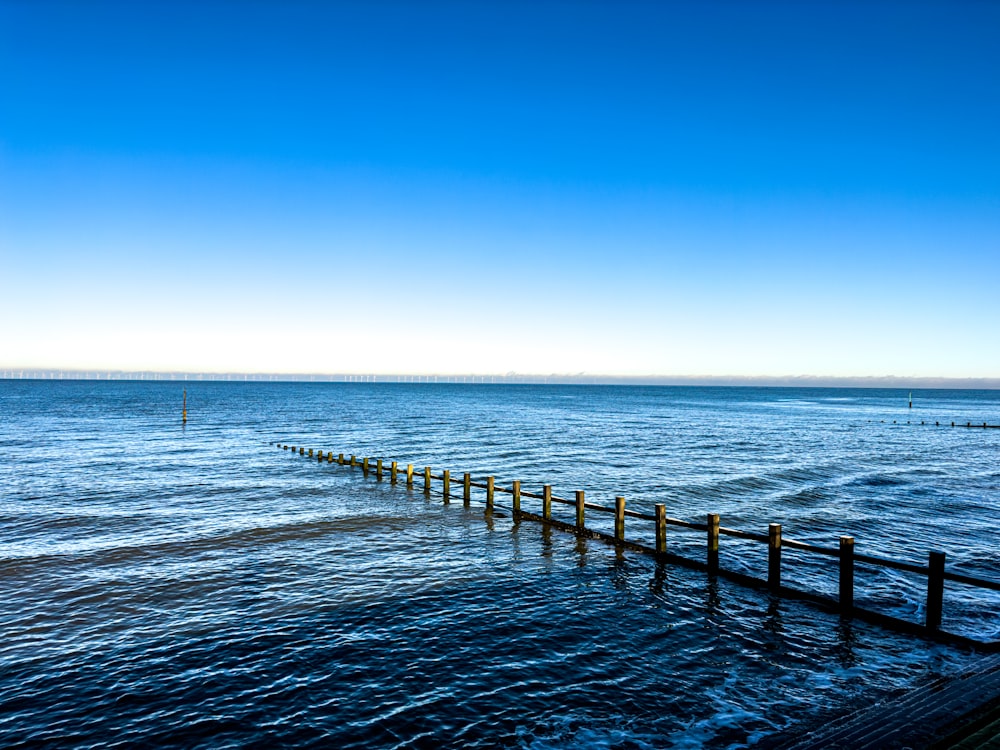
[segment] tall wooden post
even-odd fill
[[[625,498],[620,496],[615,498],[615,516],[614,533],[616,540],[624,541],[625,509]]]
[[[656,538],[655,547],[657,554],[665,554],[667,547],[666,542],[666,517],[664,504],[655,504],[655,510]]]
[[[376,477],[378,481],[382,481],[383,477],[383,461],[381,458],[376,460]]]
[[[551,485],[543,485],[543,511],[542,515],[545,520],[551,519],[551,507],[552,489]]]
[[[312,448],[309,448],[308,451],[308,457],[311,458],[313,457],[314,452]]]
[[[941,626],[943,611],[943,595],[944,591],[945,553],[933,551],[929,553],[928,568],[928,581],[926,615],[926,627],[931,630],[938,630]]]
[[[363,474],[366,478],[369,473],[369,458],[364,456],[362,466],[363,470]]]
[[[344,465],[345,461],[343,452],[338,455],[337,463],[340,465]]]
[[[583,530],[585,526],[585,494],[583,490],[579,490],[575,492],[576,510],[576,527],[578,531]]]
[[[350,465],[351,467],[355,467],[357,466],[357,462],[355,454],[351,454],[350,459]]]
[[[321,449],[317,451],[317,453],[318,461],[322,461],[324,457],[324,455],[322,449]]]
[[[853,609],[854,589],[854,557],[855,539],[850,536],[840,536],[839,559],[839,604],[841,613],[846,615],[851,613]]]
[[[431,467],[427,466],[424,469],[424,486],[423,493],[428,496],[430,495],[431,487]]]
[[[471,502],[471,477],[470,473],[466,472],[463,475],[463,501],[466,506]]]
[[[448,503],[450,500],[450,470],[443,470],[443,498],[445,503]]]
[[[707,516],[707,565],[710,573],[714,573],[718,572],[719,566],[719,536],[720,516],[716,513],[709,513]]]
[[[408,489],[412,489],[414,481],[414,469],[413,464],[408,464],[406,471],[406,485]]]
[[[329,464],[333,464],[335,460],[332,452],[328,452],[327,459]]]
[[[396,485],[398,478],[398,461],[392,461],[390,467],[390,480],[391,484]]]
[[[781,584],[781,543],[782,539],[781,530],[781,525],[773,523],[769,524],[768,545],[768,584],[771,591],[775,592],[779,591]]]
[[[486,506],[488,511],[492,511],[494,506],[494,476],[487,476],[486,501]]]
[[[305,455],[305,449],[304,447],[300,447],[299,450],[299,454],[300,456]]]
[[[514,480],[512,483],[512,511],[514,520],[518,520],[521,512],[521,484],[520,480]]]

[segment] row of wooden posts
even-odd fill
[[[951,427],[962,427],[976,429],[1000,429],[1000,424],[995,425],[991,425],[984,421],[981,425],[977,424],[973,424],[969,420],[965,425],[957,424],[953,420],[950,424]],[[940,426],[940,421],[935,421],[934,426]],[[893,420],[891,424],[897,424],[897,420]],[[921,421],[919,425],[925,425],[925,421]],[[911,421],[908,420],[905,424],[910,425]],[[880,423],[885,423],[885,420],[880,420]]]
[[[1000,592],[1000,583],[945,571],[945,552],[930,551],[926,566],[855,553],[855,537],[842,535],[837,548],[822,547],[783,537],[781,524],[770,523],[767,535],[721,527],[719,513],[708,513],[704,524],[668,517],[665,504],[656,504],[652,515],[626,509],[625,497],[616,497],[614,508],[586,501],[584,490],[577,490],[573,500],[553,496],[551,485],[544,485],[540,494],[523,491],[520,481],[513,481],[510,488],[497,486],[493,476],[487,476],[484,481],[474,481],[468,471],[461,476],[462,498],[466,505],[470,504],[472,487],[485,490],[486,512],[493,512],[496,492],[510,494],[512,501],[510,509],[515,520],[530,519],[660,556],[755,585],[762,582],[774,593],[789,594],[808,599],[826,601],[824,597],[788,588],[782,584],[782,551],[785,547],[838,558],[839,582],[836,608],[844,615],[860,614],[887,624],[905,625],[911,628],[915,624],[856,608],[854,602],[855,563],[860,563],[927,576],[925,619],[923,629],[930,633],[940,633],[942,621],[945,580]],[[768,544],[768,571],[766,581],[720,569],[719,562],[719,536],[729,536]],[[667,534],[668,525],[706,532],[706,560],[702,563],[668,553]],[[279,443],[279,447],[319,461],[361,468],[367,477],[371,471],[381,481],[387,471],[383,460],[320,451]],[[650,547],[625,538],[625,520],[626,516],[655,523],[655,547]],[[430,496],[433,479],[441,482],[441,492],[446,503],[450,501],[452,476],[448,469],[435,476],[428,465],[421,471],[423,494]],[[614,514],[614,534],[610,535],[585,527],[587,509]],[[389,480],[395,485],[402,474],[407,488],[413,489],[416,476],[413,463],[401,468],[397,461],[390,461],[388,468]],[[552,502],[575,506],[575,524],[569,524],[552,517]],[[521,498],[541,500],[541,516],[522,510]],[[974,645],[1000,648],[1000,643],[989,643],[943,634],[950,640],[968,642]]]

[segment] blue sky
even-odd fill
[[[0,1],[0,367],[272,372],[543,373],[999,377],[1000,369],[1000,5],[993,3],[499,2],[59,3]]]

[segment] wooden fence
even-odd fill
[[[515,521],[528,520],[540,522],[585,537],[605,540],[621,547],[652,554],[665,561],[701,570],[756,588],[765,588],[778,595],[810,601],[825,609],[885,626],[987,651],[1000,651],[1000,641],[986,641],[959,635],[942,630],[945,581],[986,590],[1000,591],[1000,582],[945,571],[946,553],[938,551],[929,552],[926,566],[877,556],[856,553],[854,536],[840,536],[838,547],[825,547],[783,537],[781,524],[770,523],[766,535],[721,526],[719,513],[707,513],[704,523],[686,521],[668,516],[664,504],[656,504],[652,514],[627,509],[625,497],[617,496],[613,507],[587,501],[583,490],[577,490],[572,500],[552,495],[552,485],[543,485],[541,494],[524,491],[521,481],[513,481],[509,488],[497,485],[493,476],[474,480],[467,471],[461,475],[460,488],[463,502],[470,505],[473,487],[484,491],[486,513],[492,513],[497,493],[511,496],[510,512]],[[856,606],[854,594],[856,564],[892,569],[926,577],[926,602],[924,623],[917,623]],[[836,599],[785,585],[782,581],[782,550],[786,548],[836,559],[838,569],[838,595]],[[361,468],[367,478],[373,471],[377,480],[382,481],[387,473],[392,484],[404,481],[407,489],[413,489],[417,480],[413,463],[402,468],[397,461],[390,461],[387,472],[384,460],[327,452],[279,443],[279,447],[322,462]],[[731,537],[767,545],[768,559],[766,579],[719,567],[719,553],[721,537]],[[705,533],[705,559],[700,561],[672,553],[668,548],[667,527],[674,527]],[[419,474],[423,495],[431,496],[433,480],[440,483],[439,493],[447,504],[452,496],[452,475],[449,469],[435,475],[428,465]],[[655,541],[653,546],[626,538],[626,518],[651,524]],[[585,525],[587,511],[614,515],[613,535],[590,528]],[[571,524],[552,517],[552,503],[573,506],[576,521]],[[522,507],[523,499],[540,500],[540,513],[532,513]]]

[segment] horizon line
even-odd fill
[[[856,376],[801,375],[627,375],[576,373],[554,373],[548,374],[507,372],[502,374],[455,373],[277,373],[211,372],[104,369],[8,368],[0,369],[0,380],[120,380],[256,382],[422,383],[478,384],[625,385],[700,386],[845,387],[982,389],[987,390],[1000,389],[1000,378],[973,377],[870,375]]]

